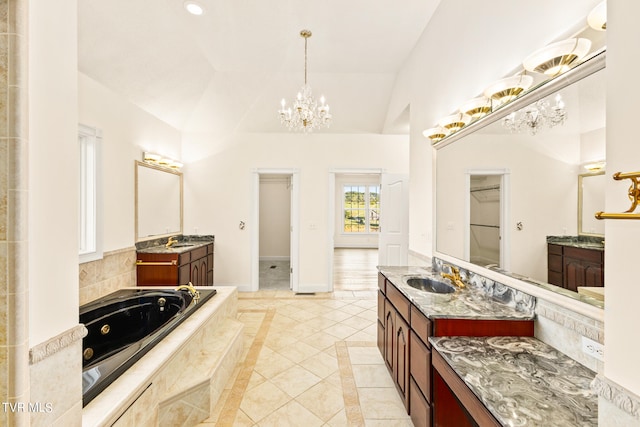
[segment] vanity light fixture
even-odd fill
[[[184,7],[190,14],[198,16],[203,15],[205,11],[204,7],[199,3],[196,1],[190,0],[184,2]]]
[[[471,120],[476,120],[482,117],[491,112],[491,101],[485,97],[478,97],[471,100],[466,103],[459,109],[460,113],[468,115],[473,119]]]
[[[543,73],[546,75],[555,77],[567,71],[574,66],[588,53],[591,46],[591,41],[585,38],[572,38],[548,45],[536,51],[523,60],[523,65],[526,70],[533,72]]]
[[[607,11],[607,5],[606,1],[603,1],[594,8],[589,14],[587,18],[588,25],[592,28],[598,31],[606,31]]]
[[[458,113],[446,117],[440,120],[438,124],[447,130],[451,133],[453,133],[461,129],[471,121],[471,116],[463,113]]]
[[[500,104],[504,104],[511,101],[530,88],[533,82],[533,78],[528,75],[522,74],[496,81],[485,89],[484,95]]]
[[[450,131],[443,127],[439,126],[433,128],[427,129],[423,131],[423,136],[430,139],[433,144],[439,141],[449,135]]]
[[[159,155],[154,153],[144,152],[143,155],[143,162],[149,164],[174,170],[179,170],[183,167],[183,163],[173,159]]]

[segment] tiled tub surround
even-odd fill
[[[104,253],[102,259],[83,263],[79,265],[80,306],[103,297],[119,289],[136,286],[136,249],[132,247]]]
[[[484,405],[501,424],[507,426],[571,426],[598,426],[598,400],[590,385],[595,376],[594,372],[537,339],[525,337],[441,337],[430,339],[432,345]]]
[[[237,289],[232,287],[216,287],[217,295],[207,302],[123,374],[82,410],[82,426],[179,425],[193,425],[207,418],[217,401],[243,352],[242,325],[236,320],[237,310]]]
[[[449,281],[432,272],[431,268],[419,267],[392,267],[380,266],[379,271],[390,281],[415,305],[428,317],[478,319],[532,319],[534,316],[535,298],[523,293],[496,283],[490,286],[485,282],[474,280],[470,282],[465,280],[467,287],[450,294],[436,294],[417,290],[406,284],[405,279],[409,277],[431,277],[449,284]]]

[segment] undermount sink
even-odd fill
[[[454,287],[443,282],[439,281],[429,278],[424,278],[414,277],[406,280],[407,285],[419,290],[426,292],[442,294],[446,294],[456,292]]]
[[[169,247],[174,248],[181,248],[194,246],[194,244],[182,243],[184,244],[175,244]]]

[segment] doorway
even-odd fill
[[[508,175],[505,171],[476,171],[468,171],[467,212],[467,228],[465,232],[465,259],[474,264],[489,267],[498,267],[507,270],[508,258],[508,252],[504,249],[508,242],[508,229],[504,226],[508,214],[507,209],[508,205],[507,201]]]
[[[251,223],[252,227],[252,274],[251,291],[266,290],[290,290],[297,291],[298,281],[297,263],[298,259],[298,183],[298,173],[294,170],[275,170],[268,169],[256,171],[253,176],[254,198],[254,204]]]

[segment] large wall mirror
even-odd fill
[[[182,191],[183,185],[181,172],[167,169],[136,161],[135,166],[135,208],[136,242],[172,235],[182,234],[183,219],[182,214],[183,206]]]
[[[544,83],[519,99],[518,109],[503,108],[484,118],[484,122],[453,140],[437,146],[436,159],[436,252],[477,265],[481,269],[490,269],[598,306],[603,304],[547,283],[547,236],[603,235],[603,223],[591,219],[596,211],[604,209],[604,171],[587,175],[584,165],[589,162],[605,160],[605,97],[604,52],[591,64],[585,63],[571,71],[572,78]],[[536,130],[526,125],[515,131],[507,128],[504,123],[507,114],[518,113],[539,99],[547,100],[553,106],[558,95],[564,104],[566,119],[563,124],[550,127],[543,124]]]

